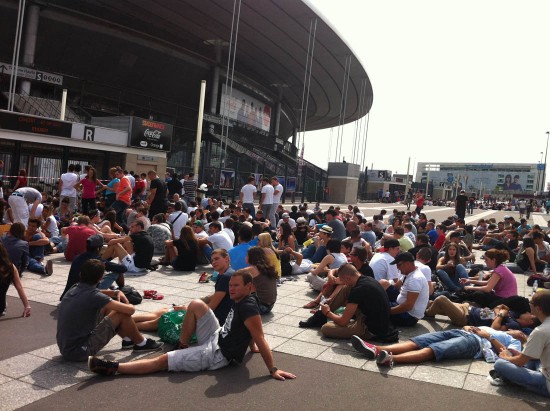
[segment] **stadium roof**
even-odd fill
[[[200,79],[210,80],[215,58],[214,48],[209,40],[230,41],[234,2],[230,0],[53,0],[36,2],[41,8],[35,64],[37,68],[128,88],[132,87],[156,97],[181,101],[183,105],[197,106]],[[346,56],[352,55],[345,115],[345,124],[360,117],[359,104],[362,80],[366,79],[367,112],[372,104],[372,88],[365,69],[345,42],[308,3],[298,0],[242,0],[235,66],[235,86],[246,92],[242,85],[252,86],[253,90],[250,94],[266,97],[274,103],[278,92],[276,85],[283,85],[283,115],[281,119],[281,136],[289,136],[293,127],[298,127],[302,97],[310,27],[313,18],[318,17],[307,122],[307,131],[337,126],[339,122]],[[17,1],[9,0],[0,6],[9,9],[0,19],[4,39],[14,37]],[[0,43],[0,57],[11,60],[12,42]],[[228,49],[224,47],[221,64],[224,75]]]

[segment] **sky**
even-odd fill
[[[373,88],[373,104],[370,114],[365,166],[405,174],[410,156],[412,174],[414,165],[419,162],[537,163],[544,159],[547,143],[546,131],[550,131],[550,0],[465,0],[457,1],[435,0],[309,0],[346,42],[365,67]],[[330,129],[305,133],[305,159],[323,168],[327,168],[329,157],[326,151],[330,141]],[[355,123],[345,126],[342,153],[346,161],[351,161]],[[335,143],[338,131],[335,127],[332,131]]]

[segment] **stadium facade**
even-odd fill
[[[231,197],[250,174],[281,176],[288,191],[302,191],[309,200],[321,199],[327,179],[327,172],[299,158],[303,132],[342,125],[366,116],[372,104],[372,87],[364,67],[347,44],[310,3],[298,0],[274,1],[260,0],[178,0],[97,2],[93,0],[26,1],[23,9],[17,0],[1,0],[0,6],[0,109],[0,143],[0,158],[5,162],[4,175],[14,176],[21,167],[42,182],[57,178],[69,163],[92,163],[104,178],[110,166],[118,164],[137,172],[156,169],[161,175],[167,167],[181,173],[193,170],[201,81],[206,79],[206,88],[199,179]],[[68,91],[65,121],[58,121],[63,88]],[[9,94],[12,73],[18,73],[15,94]],[[20,48],[16,36],[19,19],[22,23]],[[15,49],[20,50],[16,68],[12,62]]]

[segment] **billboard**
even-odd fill
[[[173,132],[173,126],[169,124],[159,122],[135,117],[131,118],[128,146],[132,147],[165,151],[170,151]]]
[[[221,99],[220,111],[221,115],[225,115],[230,119],[238,121],[241,124],[257,128],[267,132],[270,130],[271,116],[271,107],[268,105],[237,90],[233,89],[230,96],[224,92]]]

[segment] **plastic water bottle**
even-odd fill
[[[478,279],[479,281],[483,281],[484,276],[484,272],[481,270],[480,270],[478,275]]]
[[[543,271],[543,276],[545,279],[549,279],[550,277],[550,264],[547,263]]]
[[[466,269],[469,270],[471,269],[471,261],[467,261],[466,265]]]
[[[533,287],[532,294],[536,293],[538,288],[538,280],[535,280],[533,284]]]

